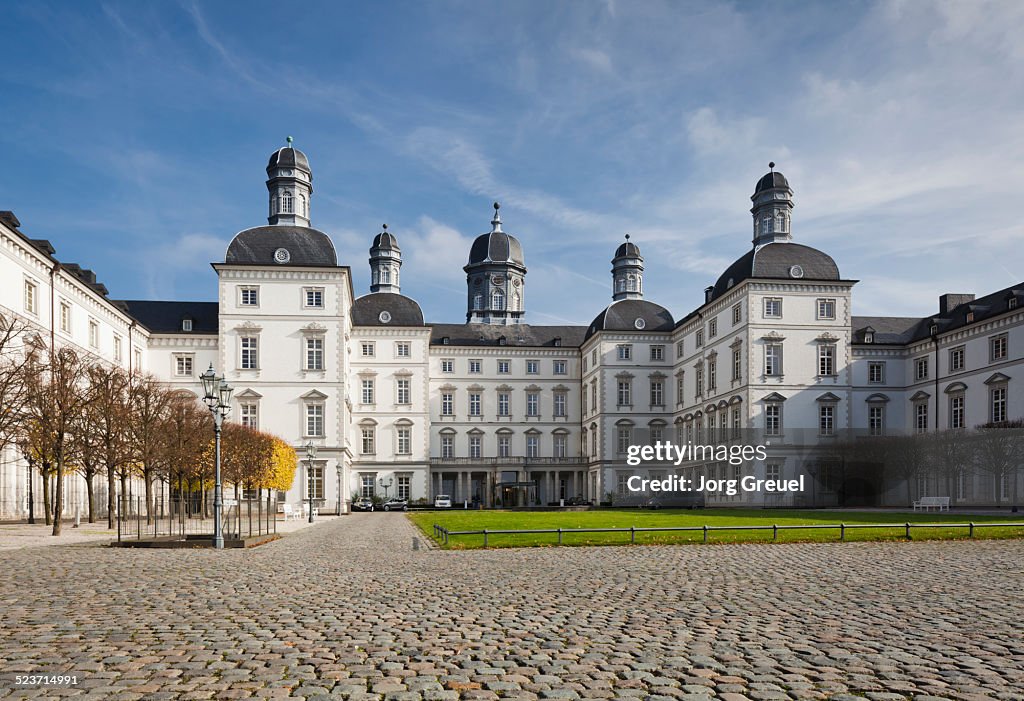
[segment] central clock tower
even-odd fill
[[[269,193],[269,209],[268,222],[272,225],[310,226],[310,203],[312,192],[312,176],[308,160],[304,153],[292,147],[292,137],[288,136],[287,146],[279,149],[271,156],[266,170],[268,177],[266,183]]]

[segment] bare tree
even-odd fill
[[[102,449],[102,463],[107,479],[107,513],[108,528],[113,529],[116,510],[117,480],[121,477],[122,493],[131,469],[131,452],[126,429],[129,415],[128,398],[128,377],[120,367],[96,364],[89,368],[89,380],[92,391],[86,411],[89,420],[96,428]]]
[[[129,401],[131,410],[127,425],[135,460],[144,479],[147,516],[147,523],[152,523],[153,515],[153,481],[158,474],[161,463],[160,446],[160,429],[171,395],[170,391],[153,376],[146,374],[135,374],[130,379]]]
[[[199,403],[195,395],[186,391],[173,391],[169,397],[167,410],[163,416],[160,432],[160,458],[168,483],[177,487],[179,496],[183,495],[186,482],[191,486],[194,478],[202,475],[204,466],[209,454],[212,440],[212,418],[207,408]]]
[[[26,366],[30,358],[22,343],[25,326],[23,322],[12,315],[7,315],[0,311],[0,451],[7,444],[16,440],[23,430],[25,404],[27,399]]]
[[[955,502],[955,486],[962,473],[970,469],[971,459],[971,449],[969,441],[970,436],[968,432],[962,429],[951,429],[931,434],[931,439],[928,445],[929,459],[929,471],[944,482],[946,495],[951,496],[951,501]]]
[[[1002,484],[1005,480],[1011,484],[1012,502],[1016,507],[1018,503],[1018,474],[1022,467],[1024,444],[1024,419],[982,424],[977,428],[973,454],[975,465],[982,471],[992,475],[994,487],[993,495],[997,505],[1004,497]]]

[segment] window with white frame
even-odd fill
[[[627,473],[621,472],[617,474],[617,488],[616,492],[618,497],[623,497],[629,494],[628,481],[631,474]]]
[[[469,395],[469,416],[481,416],[482,413],[481,408],[481,394],[478,392],[471,392]]]
[[[482,361],[477,359],[470,359],[469,362],[469,373],[474,374],[480,374],[482,371]]]
[[[526,396],[527,402],[527,410],[526,415],[529,417],[535,417],[539,416],[540,395],[536,392],[528,392]]]
[[[60,330],[65,333],[71,333],[71,305],[66,302],[61,302],[60,307]]]
[[[482,438],[478,435],[471,435],[469,438],[469,458],[478,458],[482,457]]]
[[[835,406],[832,404],[819,404],[819,436],[834,436],[834,428]]]
[[[396,403],[406,405],[411,404],[411,380],[408,378],[398,378],[396,381]]]
[[[590,456],[597,456],[598,452],[598,432],[596,428],[592,427],[590,434]]]
[[[914,422],[916,432],[921,433],[926,432],[928,428],[928,406],[926,401],[917,401],[914,406]]]
[[[441,435],[441,458],[454,458],[454,437],[450,435]]]
[[[254,429],[258,429],[258,405],[254,402],[242,402],[239,406],[240,421],[243,426]]]
[[[961,392],[950,396],[950,410],[949,425],[950,429],[961,429],[965,427],[965,396]]]
[[[685,341],[681,340],[676,343],[676,358],[681,359],[684,355],[684,342]]]
[[[566,394],[563,392],[556,392],[553,396],[553,415],[556,417],[566,417],[567,414],[566,409]]]
[[[324,499],[324,469],[323,464],[305,465],[307,477],[307,499],[320,500]]]
[[[764,299],[764,309],[763,316],[766,318],[782,318],[782,298],[774,297],[769,297]]]
[[[175,375],[179,377],[191,377],[193,374],[193,365],[194,359],[192,355],[175,355]]]
[[[526,370],[527,374],[539,374],[539,361],[535,360],[526,360]]]
[[[553,437],[553,457],[559,458],[563,458],[567,456],[567,436],[564,434],[555,434]]]
[[[915,379],[918,381],[924,380],[928,378],[929,361],[928,357],[915,359]]]
[[[121,363],[123,359],[123,341],[121,337],[117,335],[114,335],[113,340],[113,353],[115,362]]]
[[[360,495],[362,498],[371,499],[375,496],[375,481],[376,483],[375,475],[360,475]]]
[[[30,280],[24,280],[24,308],[27,313],[34,316],[38,314],[38,285],[34,282]]]
[[[411,477],[407,475],[399,475],[397,478],[397,495],[399,499],[409,500],[411,495]]]
[[[361,427],[361,454],[375,454],[375,427],[370,425],[365,425]]]
[[[868,382],[874,384],[880,384],[885,382],[885,362],[870,362],[868,365]]]
[[[621,407],[624,406],[629,406],[632,404],[631,397],[631,381],[627,380],[619,380],[617,383],[617,405]]]
[[[181,330],[184,332],[193,332],[193,319],[189,318],[183,318],[181,322]]]
[[[695,369],[696,398],[700,398],[702,396],[704,389],[704,368],[703,363],[698,363]]]
[[[660,379],[654,379],[650,381],[650,404],[654,407],[664,407],[664,381]]]
[[[511,453],[511,440],[509,435],[505,434],[499,434],[497,438],[498,457],[509,457]]]
[[[505,417],[510,415],[510,394],[507,392],[498,392],[498,416]]]
[[[831,298],[817,299],[817,319],[822,320],[834,320],[835,316],[836,300]]]
[[[539,457],[539,436],[530,434],[526,438],[526,453],[527,457],[534,458]]]
[[[361,357],[375,357],[375,346],[374,342],[363,341],[360,345],[361,347]]]
[[[281,200],[280,209],[281,213],[286,214],[290,214],[294,213],[294,198],[292,192],[287,190],[281,191],[280,200]]]
[[[712,318],[708,324],[708,338],[716,338],[718,331],[718,323],[717,318]]]
[[[584,386],[581,392],[581,412],[584,417],[588,414],[588,393],[586,387]]]
[[[781,481],[782,468],[780,463],[776,462],[770,462],[766,464],[765,471],[766,480]]]
[[[500,311],[504,309],[505,303],[505,294],[500,290],[493,290],[492,295],[491,306],[493,310]]]
[[[454,416],[454,394],[450,392],[445,392],[441,394],[441,412],[442,416]]]
[[[454,373],[454,359],[441,359],[441,372],[446,373]]]
[[[770,376],[781,376],[783,373],[782,368],[783,348],[782,344],[776,343],[770,343],[765,345],[765,375]]]
[[[240,306],[248,306],[253,307],[258,306],[258,287],[250,286],[243,286],[239,288],[239,302]]]
[[[553,375],[567,375],[567,362],[564,360],[553,360]]]
[[[649,428],[649,443],[654,444],[661,441],[663,438],[663,427],[660,425],[650,425]]]
[[[736,303],[732,308],[732,323],[734,326],[739,324],[742,319],[742,308],[741,303]]]
[[[249,370],[253,370],[258,369],[258,338],[254,336],[244,336],[240,338],[240,369]]]
[[[411,344],[407,342],[397,342],[395,348],[397,358],[407,358],[411,357]]]
[[[304,306],[307,308],[315,308],[322,309],[324,305],[324,292],[323,288],[304,288]]]
[[[497,370],[498,374],[510,374],[510,360],[503,360],[499,359],[497,362]]]
[[[836,345],[829,343],[823,343],[818,345],[818,368],[820,376],[834,376],[836,373]]]
[[[621,344],[617,346],[617,356],[618,360],[630,360],[632,356],[632,346],[628,344]]]
[[[88,341],[91,348],[99,348],[99,326],[98,322],[90,320],[88,328]]]
[[[617,427],[616,435],[617,437],[616,448],[618,454],[626,454],[632,442],[632,427],[627,425],[622,425]]]
[[[989,339],[990,362],[995,362],[1005,360],[1008,354],[1008,334],[1000,334]]]
[[[306,366],[306,370],[321,371],[324,369],[324,339],[319,337],[310,337],[305,339],[306,351],[305,356]]]
[[[740,347],[732,348],[732,374],[731,379],[733,382],[737,382],[741,380],[742,368],[742,356]]]
[[[650,361],[660,361],[664,360],[664,345],[651,345],[650,348]]]
[[[950,372],[955,372],[963,370],[965,367],[965,346],[960,346],[949,350],[949,368]]]
[[[765,406],[765,435],[772,436],[776,436],[781,435],[782,429],[782,407],[780,403],[767,403]]]
[[[1007,390],[1006,386],[999,386],[990,388],[990,422],[1005,422],[1007,419]]]
[[[709,392],[714,392],[717,388],[717,360],[714,356],[707,359],[707,370],[708,388]]]
[[[142,369],[142,352],[140,348],[133,348],[134,367],[138,369]]]
[[[396,434],[397,440],[396,453],[400,455],[408,455],[412,453],[412,427],[403,425],[397,427]]]
[[[321,403],[306,403],[306,437],[324,437],[324,405]]]
[[[598,411],[598,394],[597,381],[595,378],[591,383],[591,401],[592,411]]]
[[[371,378],[362,378],[361,383],[361,403],[363,404],[370,405],[375,404],[375,380]]]
[[[695,344],[698,348],[704,346],[704,332],[702,329],[696,331],[695,336]]]
[[[739,438],[741,429],[741,413],[740,408],[737,406],[732,408],[732,425],[733,429],[732,436],[734,438]]]

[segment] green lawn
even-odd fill
[[[497,530],[703,526],[826,524],[871,524],[999,522],[1024,523],[1024,515],[1008,513],[1004,516],[971,516],[945,513],[751,510],[729,509],[673,510],[601,509],[592,511],[566,512],[467,511],[460,510],[411,513],[407,516],[429,537],[434,538],[433,527],[436,523],[450,531]],[[526,547],[556,545],[558,534],[488,535],[488,547]],[[631,533],[563,533],[563,545],[609,545],[630,543]],[[703,541],[702,531],[635,533],[635,542],[647,544],[698,543]],[[841,533],[836,529],[778,531],[778,542],[838,541]],[[709,531],[709,543],[773,541],[773,531]],[[906,531],[894,528],[880,529],[847,529],[846,540],[904,540]],[[964,539],[968,537],[968,528],[912,528],[912,539]],[[975,529],[974,538],[1024,538],[1024,527]],[[448,547],[452,549],[473,549],[483,547],[483,535],[451,536]]]

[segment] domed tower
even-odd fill
[[[519,323],[524,313],[524,293],[526,268],[521,244],[515,237],[503,231],[499,212],[500,204],[495,202],[491,231],[477,237],[472,245],[468,262],[464,269],[467,274],[467,322],[506,325]]]
[[[303,152],[292,147],[293,140],[290,135],[287,139],[288,145],[277,150],[270,157],[267,168],[268,179],[266,183],[269,193],[269,211],[268,222],[272,225],[310,226],[310,202],[312,191],[312,176],[307,157]]]
[[[751,211],[753,218],[753,244],[755,248],[769,243],[788,242],[792,240],[790,225],[791,212],[794,206],[792,198],[793,192],[783,174],[774,170],[775,162],[769,163],[770,172],[760,179],[751,198],[753,205]]]
[[[384,292],[400,294],[399,272],[402,265],[401,253],[396,237],[387,230],[387,224],[383,224],[383,231],[374,238],[372,246],[369,250],[370,256],[369,262],[371,270],[371,293]]]
[[[643,282],[644,260],[638,247],[629,241],[630,237],[627,233],[625,242],[618,247],[612,260],[613,292],[613,300],[617,301],[625,299],[643,299]]]

